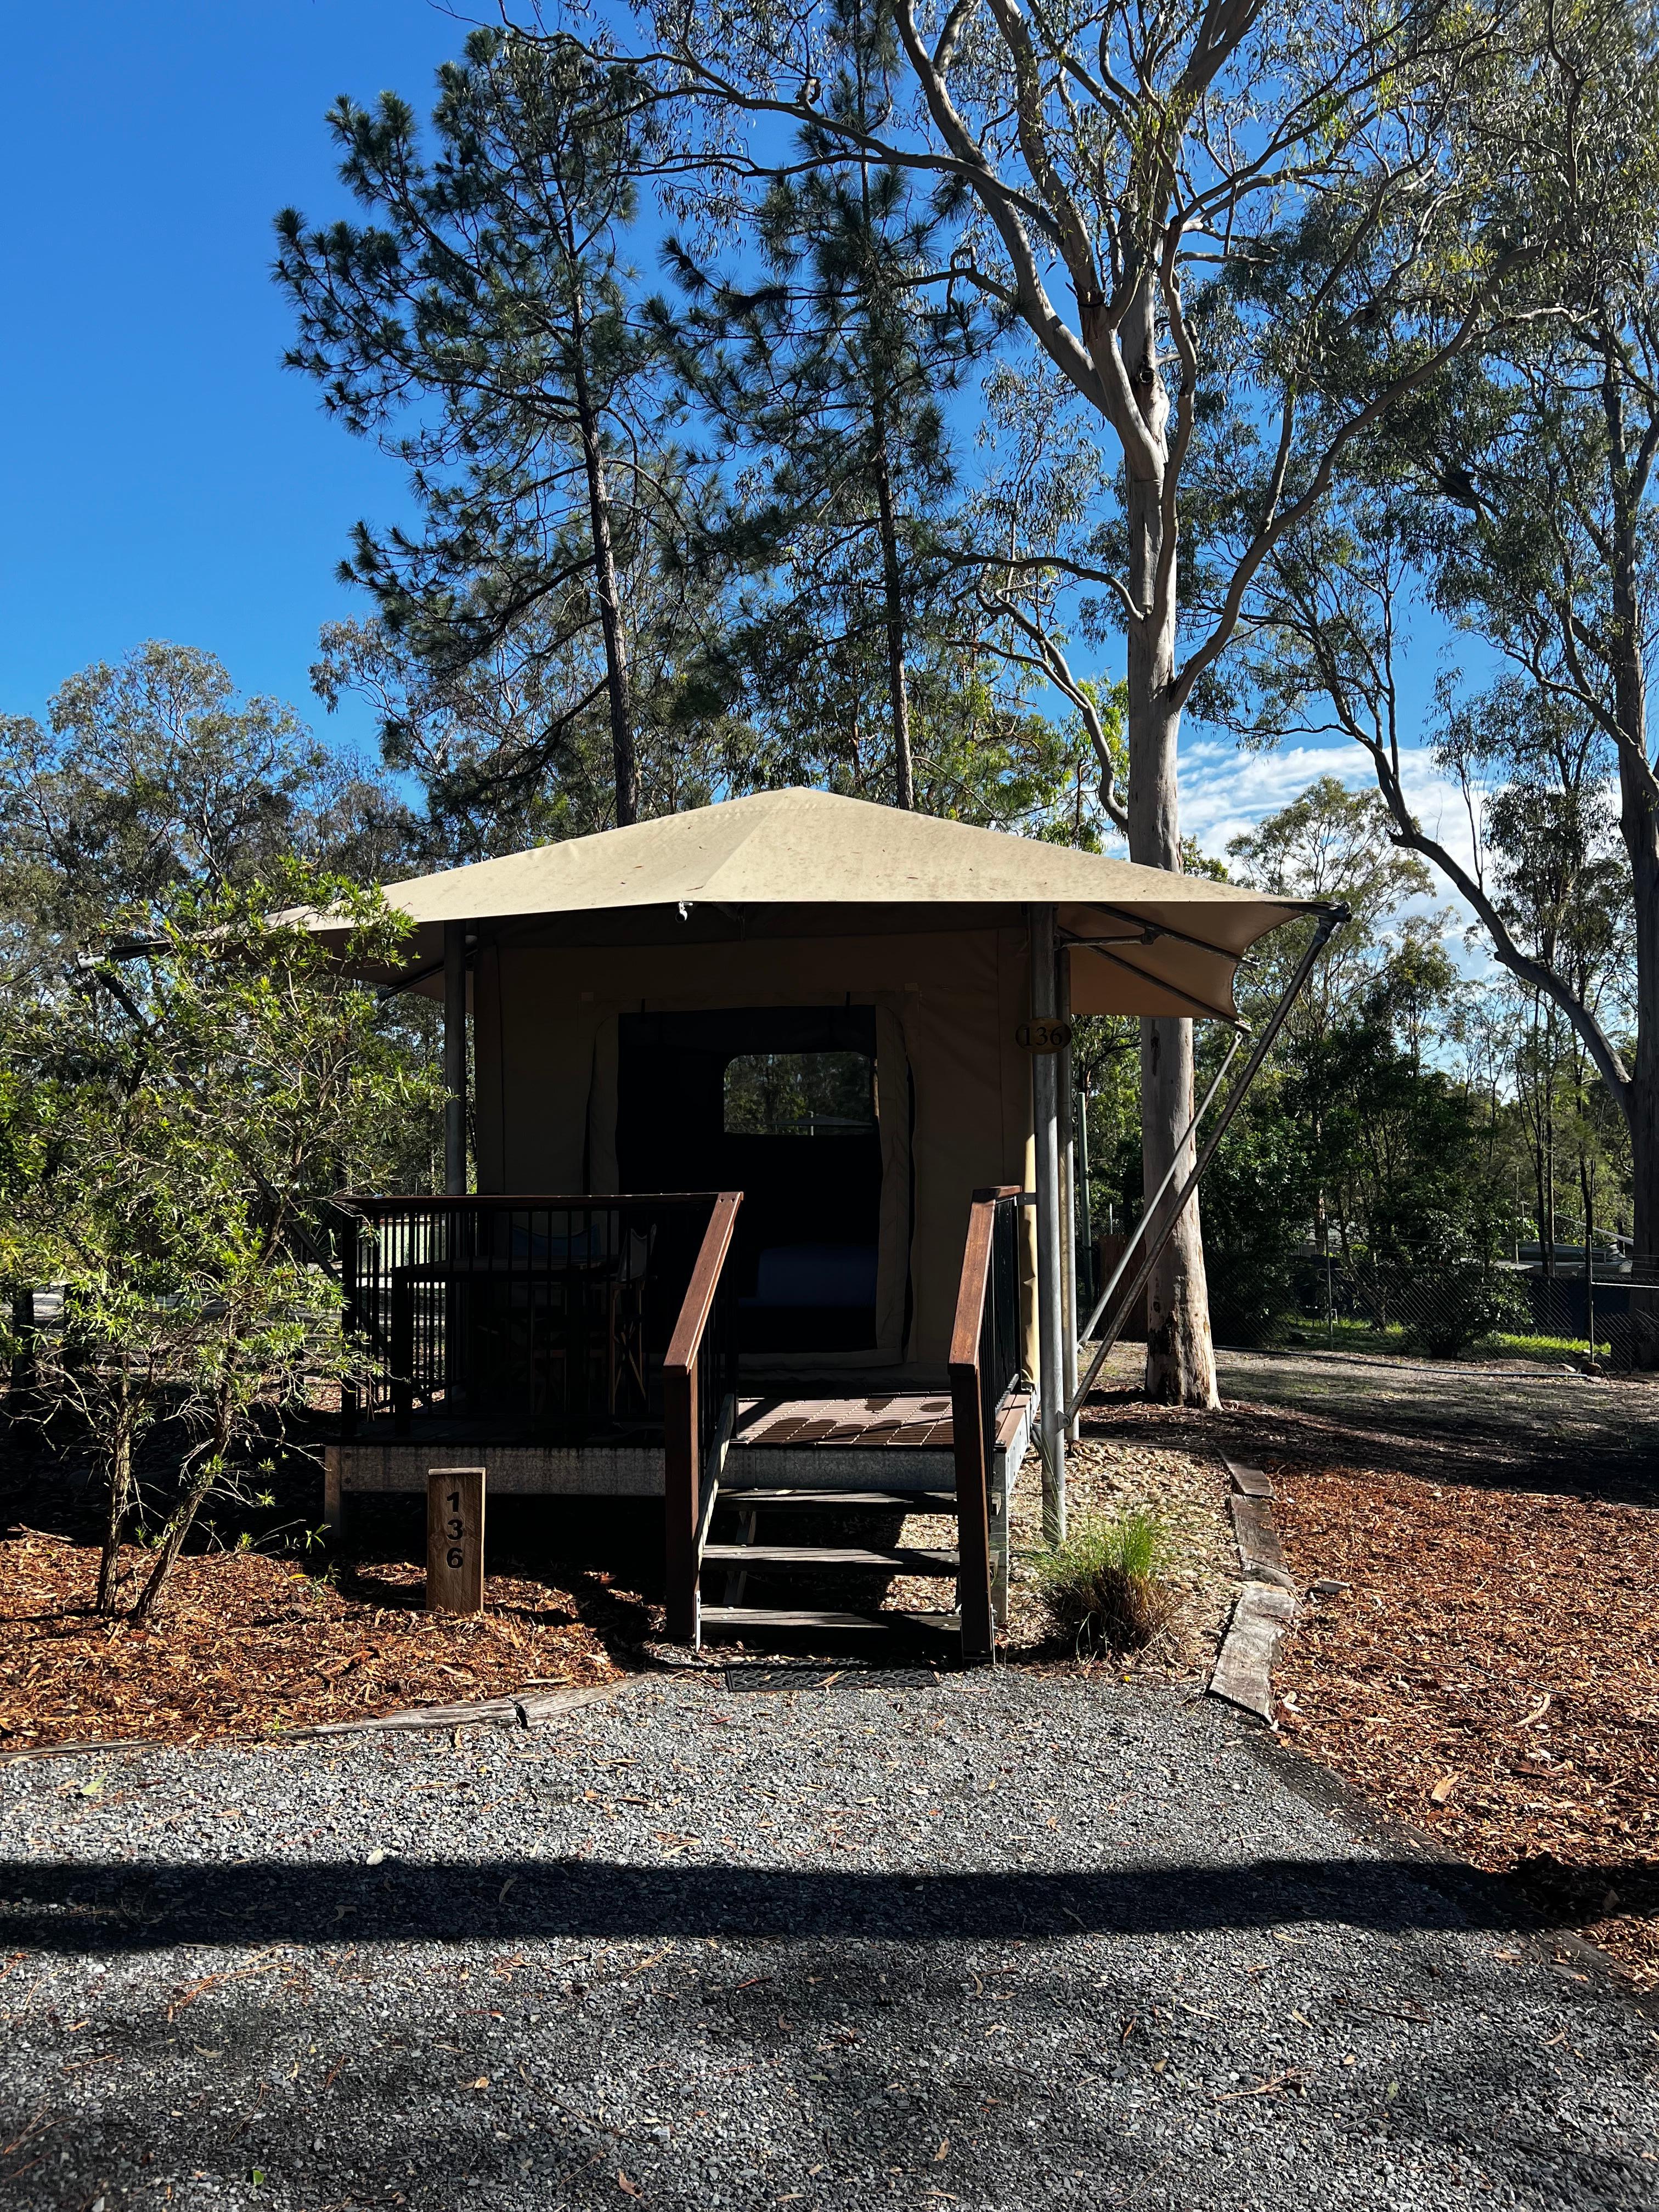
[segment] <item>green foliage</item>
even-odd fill
[[[1433,1293],[1421,1301],[1416,1317],[1407,1322],[1402,1340],[1407,1346],[1438,1358],[1462,1358],[1494,1333],[1520,1329],[1528,1317],[1526,1299],[1511,1278],[1493,1267],[1490,1253],[1479,1250],[1452,1224],[1447,1224],[1438,1246],[1421,1263]]]
[[[350,689],[380,696],[388,759],[422,775],[445,827],[493,817],[495,850],[659,811],[687,782],[687,758],[728,737],[724,705],[700,654],[713,603],[679,556],[703,493],[675,431],[680,411],[626,258],[641,167],[669,159],[635,71],[584,56],[572,41],[478,28],[459,60],[444,65],[427,136],[408,103],[388,92],[369,110],[343,98],[330,112],[344,183],[374,220],[311,229],[293,209],[278,216],[277,276],[295,307],[300,336],[288,362],[319,382],[326,410],[404,464],[422,524],[415,532],[358,525],[346,574],[374,595],[378,622],[368,633],[336,633],[319,672],[326,697]]]
[[[400,963],[409,926],[379,895],[293,861],[273,869],[269,884],[173,886],[150,903],[145,941],[84,953],[62,987],[9,1005],[0,1040],[0,1172],[5,1203],[4,1270],[10,1280],[63,1286],[64,1323],[9,1348],[29,1359],[32,1397],[40,1418],[80,1436],[103,1467],[111,1500],[100,1601],[111,1603],[110,1571],[135,1500],[137,1446],[159,1419],[177,1421],[188,1441],[138,1610],[150,1612],[203,1502],[261,1464],[260,1442],[270,1417],[304,1400],[313,1381],[352,1372],[358,1355],[342,1336],[338,1290],[329,1266],[328,1198],[343,1185],[380,1182],[407,1158],[410,1128],[437,1122],[440,1088],[384,1024],[376,994],[348,971]],[[306,911],[326,911],[335,926],[328,939],[306,925]]]
[[[290,708],[267,697],[240,700],[227,671],[211,653],[151,641],[115,664],[96,663],[67,680],[51,698],[47,727],[27,717],[0,718],[0,924],[10,942],[12,964],[29,963],[97,939],[118,913],[141,934],[155,905],[190,883],[245,886],[293,854],[359,879],[394,872],[411,854],[416,825],[380,781],[316,744]]]
[[[1174,1550],[1164,1523],[1149,1509],[1136,1506],[1113,1518],[1086,1522],[1053,1551],[1039,1555],[1034,1564],[1039,1599],[1056,1630],[1073,1638],[1079,1649],[1121,1653],[1145,1647],[1171,1620],[1179,1598],[1169,1578]]]
[[[944,214],[899,167],[844,158],[835,136],[808,127],[788,173],[774,175],[745,214],[737,265],[711,270],[678,238],[665,250],[690,309],[655,302],[657,328],[729,461],[738,461],[702,550],[754,579],[722,648],[767,744],[767,779],[819,782],[909,805],[927,769],[915,754],[909,662],[934,671],[963,592],[946,550],[957,474],[944,405],[988,349],[995,329],[971,297],[928,298],[924,279],[937,259]],[[862,130],[890,121],[896,52],[889,25],[837,0],[825,23],[836,76],[827,94],[834,112]]]

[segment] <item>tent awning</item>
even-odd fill
[[[441,958],[443,924],[459,921],[513,941],[591,945],[726,941],[739,937],[870,936],[1019,924],[1030,903],[1054,905],[1061,942],[1072,944],[1072,999],[1074,1012],[1235,1017],[1231,983],[1238,958],[1261,936],[1308,908],[1198,876],[1177,875],[1075,849],[807,788],[765,793],[388,885],[386,897],[417,926],[410,975],[436,991],[422,975]]]

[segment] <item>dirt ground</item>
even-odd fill
[[[1376,1802],[1480,1868],[1515,1875],[1556,1923],[1582,1926],[1636,1979],[1659,1987],[1659,1385],[1545,1374],[1520,1362],[1457,1368],[1340,1355],[1222,1353],[1223,1412],[1212,1417],[1148,1406],[1136,1396],[1139,1353],[1124,1346],[1108,1364],[1069,1459],[1072,1522],[1152,1503],[1174,1538],[1184,1600],[1173,1629],[1134,1670],[1194,1680],[1208,1671],[1237,1583],[1222,1453],[1273,1469],[1289,1560],[1304,1589],[1327,1579],[1349,1587],[1307,1605],[1277,1675],[1286,1736]],[[635,1561],[605,1556],[615,1531],[579,1559],[501,1548],[485,1614],[471,1620],[425,1616],[410,1528],[367,1524],[326,1575],[282,1551],[206,1550],[181,1562],[165,1622],[151,1632],[90,1613],[96,1550],[72,1505],[43,1528],[15,1501],[0,1542],[0,1753],[69,1741],[260,1736],[411,1705],[459,1702],[530,1685],[602,1681],[637,1660],[655,1625]],[[1041,1668],[1074,1663],[1042,1616],[1028,1562],[1041,1541],[1039,1462],[1030,1454],[1013,1500],[1015,1568],[1006,1662]],[[893,1583],[867,1601],[925,1610],[942,1602],[939,1583]],[[905,1540],[949,1542],[952,1531],[912,1518]]]
[[[1180,1591],[1179,1608],[1169,1629],[1133,1664],[1136,1671],[1157,1671],[1177,1679],[1202,1679],[1212,1666],[1237,1584],[1237,1556],[1226,1510],[1229,1480],[1216,1454],[1138,1444],[1118,1431],[1113,1442],[1103,1441],[1085,1415],[1080,1437],[1066,1454],[1068,1517],[1072,1529],[1141,1506],[1152,1507],[1166,1528],[1171,1557],[1170,1577]],[[1012,1661],[1050,1657],[1059,1648],[1038,1598],[1030,1556],[1042,1547],[1041,1466],[1034,1451],[1028,1456],[1017,1486],[1011,1523],[1016,1558],[1011,1578],[1007,1657]]]

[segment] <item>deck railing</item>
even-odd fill
[[[1001,1407],[1021,1373],[1024,1342],[1021,1320],[1019,1256],[1023,1194],[1014,1186],[975,1192],[970,1212],[950,1357],[958,1536],[959,1607],[963,1656],[988,1657],[994,1650],[995,1624],[990,1593],[989,1487]]]
[[[713,1219],[729,1217],[724,1196],[696,1194],[606,1198],[507,1194],[457,1197],[347,1196],[338,1201],[346,1325],[367,1352],[364,1375],[343,1395],[342,1435],[349,1440],[373,1421],[402,1437],[421,1428],[557,1445],[656,1438],[665,1419],[665,1362]],[[731,1333],[729,1322],[714,1333],[722,1347]]]
[[[740,1192],[718,1194],[663,1365],[665,1532],[665,1628],[670,1639],[695,1645],[699,1641],[700,1571],[703,1536],[717,1487],[723,1454],[735,1423],[737,1378],[735,1276],[730,1261]]]

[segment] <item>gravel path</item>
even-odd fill
[[[825,1686],[741,1692],[719,1678],[644,1680],[538,1733],[64,1759],[0,1770],[0,2178],[8,2207],[416,2207],[860,2208],[877,2205],[1229,2207],[1652,2206],[1659,2197],[1659,2033],[1595,1972],[1517,1935],[1501,1887],[1405,1861],[1293,1784],[1287,1757],[1217,1708],[1149,1685],[989,1672],[940,1680],[843,1675]]]

